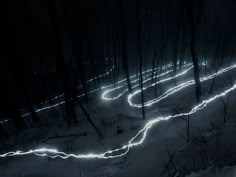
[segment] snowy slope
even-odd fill
[[[210,104],[204,109],[196,113],[190,117],[191,130],[191,137],[195,138],[193,142],[188,144],[186,142],[186,121],[179,118],[161,122],[150,129],[148,136],[144,143],[134,148],[124,157],[107,160],[82,160],[70,158],[65,160],[60,158],[52,159],[30,155],[19,157],[0,158],[0,177],[37,177],[41,176],[46,177],[52,176],[65,177],[83,176],[94,177],[112,176],[121,177],[168,176],[168,172],[173,173],[174,171],[173,165],[175,166],[180,174],[189,174],[194,171],[198,171],[207,167],[211,164],[217,164],[232,163],[236,158],[235,147],[236,139],[235,135],[236,131],[236,112],[235,108],[236,100],[236,94],[234,91],[231,95],[227,111],[227,123],[223,126],[223,109],[221,99]],[[27,130],[18,135],[19,139],[25,138],[24,142],[19,142],[19,146],[7,148],[10,150],[20,149],[27,150],[33,147],[55,147],[60,150],[67,152],[79,153],[88,152],[103,152],[108,149],[119,147],[128,141],[148,120],[141,120],[141,111],[129,107],[125,98],[112,103],[105,102],[97,96],[89,104],[89,111],[96,124],[106,137],[102,140],[91,127],[89,123],[85,120],[81,112],[78,110],[80,123],[76,127],[69,129],[61,127],[59,128],[55,127],[41,130],[36,128]],[[159,107],[168,108],[168,114],[174,114],[179,111],[184,111],[188,110],[195,104],[193,87],[189,87],[165,100],[159,104],[147,109],[151,112],[147,116],[152,118],[158,115],[167,114],[167,112],[163,112],[157,111]],[[208,141],[207,149],[209,164],[203,158],[200,145],[194,141],[198,138],[203,138]],[[227,87],[221,79],[216,79],[216,91]],[[76,134],[78,137],[73,137],[54,139],[44,142],[49,137],[67,135]],[[172,153],[175,154],[173,159],[173,164],[170,167],[166,168]],[[50,122],[50,117],[46,111],[40,115]],[[206,90],[212,82],[207,82],[203,84],[203,89]],[[117,134],[117,127],[122,128],[122,133]],[[18,137],[12,137],[11,143]],[[145,93],[150,97],[149,93],[154,94],[152,92]],[[236,73],[231,73],[234,77]],[[196,163],[192,163],[194,158]]]

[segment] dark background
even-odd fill
[[[121,77],[125,75],[123,62],[127,61],[130,74],[138,71],[139,61],[139,43],[142,49],[143,68],[147,68],[153,64],[153,55],[160,65],[173,60],[185,60],[191,57],[189,50],[190,36],[189,23],[185,0],[140,0],[139,5],[139,14],[141,26],[140,41],[139,40],[137,13],[137,0],[113,0],[61,1],[44,1],[40,0],[26,1],[8,1],[6,17],[8,23],[2,27],[7,30],[3,35],[6,40],[4,44],[6,49],[0,63],[1,77],[1,99],[0,114],[2,118],[7,117],[18,119],[21,110],[26,109],[34,113],[34,106],[63,92],[67,93],[68,98],[83,91],[75,87],[96,75],[106,72],[115,62],[117,77]],[[229,62],[235,54],[236,2],[232,0],[192,0],[191,3],[195,33],[196,54],[199,62],[207,58],[214,65],[224,52],[224,62]],[[125,46],[127,57],[122,59]],[[122,45],[125,40],[126,46]]]

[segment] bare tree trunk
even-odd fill
[[[139,55],[138,53],[139,57],[139,66],[140,80],[141,94],[142,110],[143,119],[145,119],[145,113],[144,100],[143,83],[142,69],[143,65],[143,61],[142,56],[143,58],[142,51],[142,46],[141,31],[141,27],[140,10],[140,0],[136,0],[136,16],[138,24],[138,49]]]
[[[73,119],[75,123],[76,121],[76,117],[74,117],[75,114],[73,113],[74,109],[73,110],[73,105],[71,102],[72,96],[70,86],[68,79],[68,72],[66,68],[66,64],[64,60],[64,53],[62,39],[61,24],[60,20],[64,20],[62,18],[62,12],[60,11],[62,6],[62,1],[50,1],[48,2],[49,8],[49,14],[51,18],[52,28],[52,29],[54,33],[55,46],[56,50],[57,71],[58,73],[59,79],[62,79],[62,86],[64,91],[65,99],[65,104],[66,110],[67,120],[66,120],[69,126],[71,125],[71,119],[73,115]]]
[[[154,78],[155,76],[154,80],[155,86],[154,91],[155,97],[156,99],[158,95],[157,92],[157,83],[156,85],[157,79],[157,74],[158,76],[157,72],[158,73],[157,71],[155,75]],[[160,71],[159,73],[162,73],[162,67],[159,60],[158,59],[158,63],[157,61],[155,66],[157,67],[161,67],[160,68],[159,72]],[[160,88],[161,88],[160,84],[159,87]]]
[[[155,73],[156,72],[155,69],[156,58],[157,56],[156,51],[153,52],[152,65],[152,74],[151,79],[152,77],[152,83],[154,83],[154,79]]]
[[[90,116],[90,115],[83,105],[79,100],[78,98],[76,99],[78,104],[85,115],[87,119],[91,125],[93,127],[100,137],[103,137],[102,133],[101,133],[95,125]]]
[[[178,60],[179,52],[179,45],[180,33],[180,29],[179,31],[180,25],[179,26],[178,22],[176,22],[176,26],[174,28],[177,30],[174,30],[174,33],[175,35],[173,40],[172,53],[174,64],[174,75],[176,75],[177,69]]]
[[[196,98],[197,102],[199,102],[201,97],[201,85],[199,75],[199,70],[198,59],[196,53],[195,46],[195,42],[196,30],[195,32],[196,27],[194,23],[193,12],[193,5],[191,0],[185,0],[186,9],[189,21],[190,29],[190,48],[192,60],[194,68],[194,76],[195,84],[196,94]]]
[[[221,99],[223,105],[224,113],[223,121],[224,123],[225,124],[227,120],[227,107],[229,102],[230,96],[230,94],[229,94],[226,100],[226,101],[223,99]]]
[[[125,26],[125,15],[124,4],[123,0],[119,0],[120,2],[120,7],[121,23],[121,29],[122,45],[122,63],[124,71],[126,76],[127,85],[130,93],[131,91],[132,93],[132,89],[129,76],[128,60],[127,51],[127,45],[126,41],[127,42]]]
[[[190,116],[188,114],[187,121],[187,143],[189,143],[190,139]]]
[[[185,41],[186,33],[185,35],[186,32],[185,27],[186,26],[182,25],[182,34],[181,39],[180,54],[180,58],[179,69],[181,70],[184,63],[185,57],[185,53],[186,47],[185,44],[186,46]]]
[[[191,27],[191,37],[190,41],[191,40],[190,44],[192,60],[194,68],[194,76],[196,91],[196,96],[197,102],[199,102],[201,97],[201,85],[199,75],[199,70],[198,59],[196,55],[195,48],[195,41],[194,37],[195,33],[193,27]]]
[[[214,77],[210,88],[209,93],[212,93],[213,91],[213,89],[217,75],[218,70],[220,69],[223,64],[223,63],[225,52],[224,42],[223,41],[223,46],[221,45],[222,46],[222,50],[220,59],[219,64],[218,66]],[[218,63],[217,61],[216,63]]]

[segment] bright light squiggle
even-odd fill
[[[36,112],[39,112],[47,110],[53,108],[57,107],[66,103],[65,102],[64,100],[62,101],[52,105],[46,106],[45,106],[42,108],[36,109],[35,113]],[[113,84],[101,87],[101,89],[95,89],[87,92],[87,94],[91,94],[98,91],[111,87],[115,85],[120,84],[126,81],[126,79],[123,79],[119,81],[115,84]],[[172,66],[172,64],[168,64],[162,67],[164,69]],[[27,116],[31,114],[29,111],[28,113],[26,113],[20,116],[23,117]],[[79,95],[78,94],[77,98],[80,98],[86,95],[84,93]],[[136,77],[138,75],[136,74],[131,76],[130,75],[130,79],[132,79]],[[150,69],[145,72],[150,72],[153,70],[151,69]],[[102,77],[102,75],[98,75],[100,76],[94,77],[97,78]],[[94,80],[92,79],[91,79],[86,82],[90,82]],[[60,96],[57,97],[62,97],[65,95],[63,94],[60,95]],[[159,69],[160,67],[156,68],[154,69]]]
[[[109,150],[103,153],[95,153],[81,154],[77,154],[61,152],[55,149],[41,148],[33,150],[25,151],[14,151],[3,154],[0,155],[0,157],[4,158],[5,157],[16,156],[33,154],[39,156],[44,156],[52,158],[60,157],[58,158],[66,159],[71,157],[81,159],[108,159],[120,157],[126,155],[132,147],[137,146],[143,143],[146,138],[149,129],[153,127],[153,125],[154,125],[162,121],[166,121],[170,119],[184,116],[188,116],[193,114],[203,109],[210,103],[211,103],[217,99],[225,96],[236,89],[236,84],[233,85],[233,86],[218,94],[208,99],[204,100],[200,103],[192,108],[191,111],[174,115],[171,116],[159,117],[156,118],[147,122],[145,126],[133,137],[129,140],[128,144],[125,145],[120,148],[115,149],[113,150]]]
[[[122,84],[124,85],[119,86],[114,88],[116,89],[123,88],[126,84],[126,79],[121,79],[123,80],[119,80],[117,83],[105,86],[102,86],[101,89],[96,89],[88,91],[87,94],[91,94],[99,91],[105,89]],[[65,101],[63,100],[51,105],[45,106],[41,108],[36,108],[35,111],[36,113],[54,108],[59,106],[65,104]],[[107,72],[98,76],[97,76],[86,81],[87,84],[99,78],[103,77],[104,74],[107,75],[109,75],[114,69],[114,64],[111,69]],[[157,72],[161,70],[162,69],[167,69],[173,66],[171,63],[169,64],[167,64],[161,67],[154,68],[154,71]],[[134,78],[139,76],[139,74],[135,74],[131,76],[130,77],[131,81],[132,79],[131,83],[134,83],[138,81],[140,79],[134,79]],[[63,99],[64,95],[64,94],[65,93],[61,94],[52,98],[52,102],[53,101],[60,99]],[[30,111],[25,113],[24,113],[19,117],[26,117],[31,115]],[[126,93],[129,90],[124,90],[124,91],[120,93],[117,97],[118,98]],[[143,71],[143,74],[145,74],[149,73],[153,71],[153,69],[149,69],[145,71]],[[11,119],[7,119],[5,120],[1,120],[0,123],[2,124],[7,122]],[[78,95],[77,98],[80,98],[85,96],[84,92],[83,94]],[[44,105],[49,103],[49,101],[45,101],[40,104]],[[82,87],[82,84],[78,86],[78,87]],[[147,77],[151,76],[150,75],[150,74],[146,76]],[[134,86],[137,87],[138,85]],[[168,70],[167,72],[169,72]],[[158,77],[160,77],[159,75]],[[145,79],[145,76],[144,77]],[[133,79],[135,80],[132,80]],[[104,93],[103,94],[104,96]]]
[[[194,80],[190,80],[183,83],[173,87],[168,90],[161,95],[159,97],[152,100],[150,100],[144,103],[144,107],[145,105],[147,107],[157,103],[173,94],[187,87],[195,84],[195,82]],[[227,72],[236,68],[236,65],[233,65],[222,69],[216,73],[200,78],[200,82],[203,82],[212,79],[217,75],[221,75]],[[134,97],[135,96],[141,92],[141,90],[140,89],[128,95],[128,101],[129,105],[133,107],[140,108],[142,107],[142,104],[136,104],[132,102],[132,100]],[[146,87],[142,90],[145,90],[154,85],[150,85],[152,86]]]
[[[36,109],[35,111],[36,113],[50,109],[64,104],[65,102],[66,101],[61,101],[59,102],[49,106],[45,106],[41,108]],[[114,64],[110,70],[105,73],[99,75],[86,81],[85,83],[88,84],[98,79],[103,77],[104,75],[108,76],[114,69],[115,67]],[[54,101],[58,100],[59,99],[63,99],[64,95],[64,93],[61,94],[56,96],[51,99],[51,101]],[[25,112],[27,113],[23,113],[20,117],[26,117],[32,114],[29,112]],[[4,120],[0,120],[0,123],[3,124],[11,120],[12,119],[8,119]],[[88,94],[90,94],[98,91],[101,89],[96,89],[89,91]],[[50,101],[49,100],[45,101],[44,101],[39,104],[43,105],[48,104]],[[80,98],[86,95],[84,94],[80,94],[82,95],[78,95],[77,98]],[[83,85],[81,84],[76,88],[82,88]],[[105,87],[104,88],[104,89],[107,88],[111,87],[113,85]]]
[[[104,75],[108,76],[111,72],[112,74],[113,69],[114,71],[115,66],[114,65],[109,69],[110,70],[106,72],[97,76],[86,81],[85,84],[88,84],[95,81],[96,80],[103,77]],[[51,99],[53,101],[57,100],[58,99],[63,97],[64,95],[64,93],[61,94],[56,96]],[[76,87],[78,88],[82,88],[83,86],[83,84],[81,84]],[[49,103],[48,99],[47,101],[42,102],[41,104],[43,104],[43,105],[47,103]],[[79,95],[80,97],[82,96],[80,95]],[[96,91],[98,90],[97,88]]]
[[[35,112],[37,112],[37,113],[42,111],[49,110],[49,109],[57,107],[66,103],[65,102],[64,100],[62,101],[61,101],[57,103],[47,106],[45,106],[41,108],[36,109]],[[104,89],[112,87],[115,85],[120,84],[126,81],[126,79],[121,79],[123,80],[119,80],[117,83],[101,87],[101,89],[96,89],[88,91],[87,94],[91,94],[95,92],[97,92]],[[22,114],[21,117],[25,117],[31,115],[31,113],[29,112]],[[63,94],[60,95],[53,98],[56,99],[58,99],[63,97],[65,95]],[[162,67],[164,69],[172,66],[172,64],[168,64]],[[77,98],[80,98],[86,95],[84,93],[79,95],[78,94]],[[130,79],[132,79],[136,77],[138,75],[136,74],[131,76],[130,75]],[[111,70],[106,73],[107,75],[114,69],[114,65]],[[91,79],[87,81],[87,83],[91,82],[95,79]],[[103,76],[101,75],[103,74],[100,75],[94,78],[96,79]],[[9,120],[3,120],[5,121],[1,121],[0,123],[3,123]],[[153,70],[151,69],[150,69],[145,72],[150,72]],[[160,67],[156,68],[154,69],[159,69]],[[81,87],[82,87],[82,85],[78,86]]]
[[[194,67],[192,65],[191,67],[176,75],[172,77],[169,77],[165,79],[163,79],[157,82],[150,85],[151,86],[143,87],[143,89],[144,91],[150,87],[152,87],[161,83],[163,83],[174,79],[180,76],[183,76],[184,75]],[[128,95],[128,102],[130,106],[140,107],[139,106],[141,105],[137,104],[136,105],[131,102],[131,99],[136,95],[141,92],[140,88],[139,90],[137,90],[132,93]],[[145,103],[144,106],[146,106]],[[141,106],[142,108],[142,105]]]
[[[142,72],[143,76],[144,75],[143,77],[145,78],[145,74],[152,72],[154,69],[154,72],[157,72],[161,70],[167,69],[173,66],[174,65],[170,63],[168,64],[167,64],[161,67],[157,67],[153,69],[149,69],[145,71]],[[118,81],[117,83],[105,86],[102,87],[102,89],[108,88],[113,86],[117,86],[117,85],[119,86],[120,84],[124,84],[123,86],[127,85],[126,81],[127,79],[125,78],[123,79]],[[129,76],[129,77],[131,81],[131,83],[133,83],[137,81],[138,80],[131,80],[134,79],[134,78],[139,76],[139,73],[136,73],[136,74]]]
[[[127,84],[119,86],[109,89],[105,90],[102,94],[102,99],[105,100],[109,101],[118,99],[119,98],[124,95],[124,94],[128,92]],[[166,75],[167,74],[171,73],[175,70],[171,69],[166,71],[158,75],[155,74],[161,70],[161,68],[159,67],[157,68],[155,68],[154,72],[153,76],[154,75],[153,79],[161,77]],[[147,74],[147,75],[143,77],[143,84],[147,83],[147,82],[152,80],[152,72],[151,74]],[[122,88],[124,89],[115,96],[111,97],[110,98],[109,94]],[[163,69],[167,69],[171,67],[173,65],[170,64],[163,66],[162,70]],[[139,81],[139,78],[136,79],[131,81],[131,84],[135,83]],[[132,89],[137,88],[139,85],[140,84],[136,84],[131,86]],[[193,65],[191,64],[187,64],[182,67],[185,67]],[[148,73],[152,71],[153,70],[149,70],[145,72]],[[175,77],[169,77],[171,78],[165,81],[173,79]],[[179,77],[181,75],[176,75],[176,77]],[[144,75],[144,72],[143,73]],[[137,75],[138,77],[138,74]],[[164,80],[163,81],[164,83]]]
[[[64,100],[51,105],[45,106],[41,108],[36,108],[35,111],[36,113],[47,110],[57,107],[66,103],[65,102]],[[127,80],[125,79],[121,79],[123,80],[119,80],[117,83],[101,87],[100,89],[96,89],[88,91],[87,94],[91,94],[107,88],[109,88],[117,85],[122,84]],[[92,78],[85,82],[87,83],[87,84],[97,79],[102,77],[105,74],[100,74],[102,75],[97,76],[94,78]],[[52,102],[53,101],[60,99],[63,99],[64,95],[64,94],[65,93],[61,94],[52,98]],[[162,69],[166,69],[174,65],[171,64],[168,64],[163,66],[162,65]],[[26,117],[32,114],[29,112],[25,112],[27,113],[23,113],[20,117]],[[106,71],[105,75],[109,75],[114,69],[114,64],[111,69],[107,72]],[[1,120],[0,123],[3,124],[7,122],[12,119],[8,119],[4,120]],[[139,76],[139,74],[135,74],[131,76],[130,75],[130,79],[132,79],[138,76]],[[80,98],[85,96],[84,92],[83,94],[78,95],[77,98]],[[152,71],[153,69],[150,69],[145,71],[142,73],[147,73]],[[49,101],[45,101],[40,104],[44,105],[49,103]],[[154,70],[158,70],[161,69],[161,67],[157,67],[156,69],[155,67]],[[77,86],[80,87],[82,87],[82,85]]]

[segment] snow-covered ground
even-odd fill
[[[151,128],[144,143],[131,149],[127,155],[119,158],[105,160],[97,159],[86,160],[73,158],[65,159],[58,158],[53,159],[31,155],[0,158],[0,177],[49,177],[53,176],[64,177],[114,177],[142,177],[170,176],[175,173],[183,176],[188,174],[197,177],[198,173],[208,177],[211,177],[209,172],[198,172],[210,166],[222,166],[236,163],[236,153],[235,149],[236,145],[236,125],[236,91],[233,91],[230,95],[227,111],[227,123],[223,124],[224,109],[221,98],[206,106],[207,107],[190,116],[190,142],[186,143],[187,135],[187,121],[180,118],[172,119],[158,123]],[[189,111],[195,104],[195,95],[194,86],[190,86],[179,92],[158,103],[146,108],[147,116],[147,120],[142,120],[141,109],[131,108],[127,102],[126,95],[117,100],[111,101],[102,100],[100,94],[94,94],[88,104],[88,109],[92,117],[99,129],[104,134],[104,138],[100,138],[85,118],[81,111],[78,108],[77,113],[79,122],[77,126],[69,129],[58,124],[60,128],[56,125],[51,128],[52,118],[62,119],[62,114],[58,111],[54,114],[49,111],[41,112],[39,114],[45,122],[49,122],[47,128],[42,129],[36,128],[31,128],[17,135],[6,140],[6,146],[0,154],[13,150],[27,150],[42,147],[56,148],[61,151],[76,153],[101,152],[119,147],[127,143],[131,137],[135,135],[145,124],[150,119],[162,115],[172,115],[181,112]],[[230,86],[227,78],[231,77],[236,81],[236,71],[231,71],[224,75],[216,79],[213,95]],[[174,85],[189,79],[194,74],[190,71],[188,75],[177,78],[175,82],[169,81],[161,85],[162,91],[174,86]],[[153,87],[145,91],[145,98],[149,99],[154,97]],[[212,80],[203,83],[203,89],[205,94],[210,89]],[[74,135],[63,138],[47,139],[51,137],[61,136]],[[229,168],[225,168],[218,173],[220,175]],[[16,146],[8,146],[14,142],[18,142]],[[212,96],[204,94],[205,98]],[[235,175],[235,171],[231,173]]]
[[[197,174],[195,173],[192,174],[187,176],[188,177],[201,177],[205,176],[210,177],[232,177],[236,176],[236,166],[231,166],[229,167],[217,168],[211,167],[206,170],[201,171],[198,173]]]

